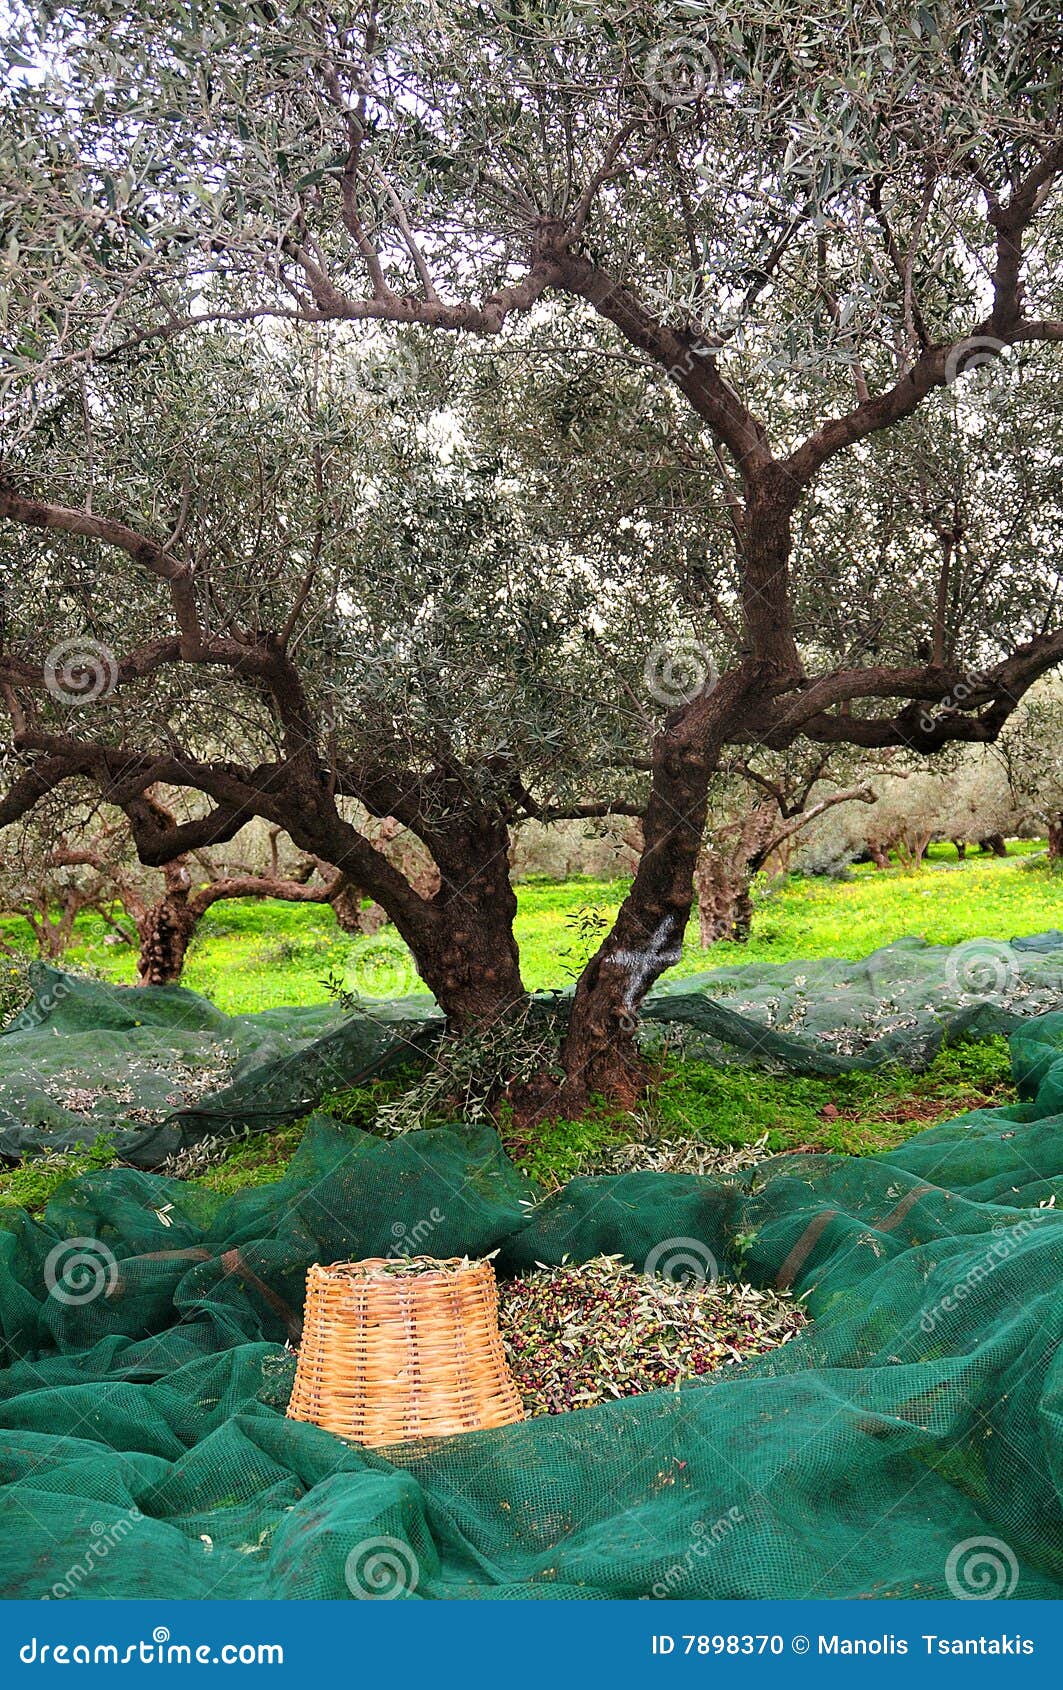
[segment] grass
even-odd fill
[[[549,1188],[575,1175],[602,1148],[634,1138],[645,1140],[695,1138],[700,1144],[722,1147],[763,1143],[768,1154],[802,1149],[857,1154],[889,1149],[926,1127],[981,1106],[1013,1100],[1009,1051],[1003,1038],[944,1049],[922,1075],[898,1068],[875,1074],[857,1073],[824,1079],[777,1076],[748,1067],[720,1068],[701,1061],[665,1060],[658,1081],[636,1114],[618,1114],[604,1106],[581,1122],[548,1122],[515,1155],[523,1170]]]
[[[593,1163],[596,1151],[624,1140],[693,1137],[710,1146],[765,1142],[770,1152],[812,1147],[857,1155],[890,1148],[923,1128],[979,1106],[1011,1100],[1010,1065],[1003,1039],[945,1049],[921,1076],[902,1069],[825,1079],[781,1078],[750,1068],[719,1069],[707,1063],[666,1058],[650,1094],[635,1114],[619,1114],[602,1104],[581,1121],[546,1123],[530,1142],[511,1146],[517,1159],[531,1176],[551,1188]],[[721,943],[705,954],[690,929],[677,976],[737,962],[786,961],[829,955],[856,958],[909,933],[943,945],[979,936],[1000,939],[1063,924],[1063,879],[1028,857],[1036,843],[1015,841],[1006,860],[975,857],[960,865],[951,846],[934,847],[922,870],[857,868],[848,881],[789,878],[759,890],[753,939],[746,947]],[[185,983],[231,1013],[324,1000],[329,972],[363,989],[376,978],[385,996],[420,988],[390,930],[370,941],[342,936],[327,909],[250,901],[222,905],[205,918],[185,972]],[[623,883],[579,880],[562,883],[531,881],[518,888],[518,934],[525,977],[532,988],[564,984],[593,946],[593,912],[608,920],[626,890]],[[282,1176],[301,1139],[303,1122],[277,1132],[250,1135],[233,1146],[223,1162],[193,1177],[218,1194],[267,1183]],[[38,1211],[65,1178],[111,1162],[105,1139],[71,1157],[42,1159],[0,1174],[0,1201]],[[95,916],[82,918],[68,963],[120,982],[136,977],[132,950],[103,943],[107,927]],[[371,1129],[378,1104],[395,1096],[415,1075],[410,1071],[325,1101],[325,1107],[348,1124]],[[21,923],[8,917],[0,926],[8,942],[24,942]]]
[[[977,937],[1003,939],[1063,924],[1063,880],[1029,858],[1039,841],[1012,841],[1007,860],[975,857],[958,864],[952,845],[931,847],[931,858],[921,871],[858,866],[848,881],[791,877],[758,889],[753,935],[748,945],[718,944],[708,954],[698,946],[696,923],[690,922],[676,976],[741,962],[784,962],[832,955],[856,959],[904,935],[915,934],[939,945]],[[330,973],[367,995],[396,996],[423,988],[392,928],[368,940],[344,936],[327,908],[267,901],[225,902],[206,914],[189,956],[182,982],[230,1014],[325,1001],[324,981]],[[519,886],[516,930],[525,981],[532,990],[570,983],[594,945],[593,937],[579,930],[589,913],[610,920],[625,894],[626,882],[582,879],[560,883],[532,880]],[[66,964],[118,982],[132,983],[136,976],[134,950],[105,942],[109,930],[97,915],[81,916]],[[0,918],[0,939],[28,948],[28,930],[20,918]]]
[[[220,1195],[229,1195],[237,1190],[260,1187],[280,1179],[286,1171],[305,1133],[306,1121],[302,1120],[269,1132],[248,1135],[229,1150],[224,1160],[200,1175],[193,1177],[191,1182]]]
[[[14,1205],[39,1214],[57,1190],[71,1178],[112,1166],[115,1162],[113,1143],[107,1136],[101,1134],[92,1144],[70,1153],[49,1155],[24,1161],[0,1173],[0,1205]]]
[[[709,1146],[753,1145],[764,1139],[767,1153],[813,1149],[860,1155],[891,1148],[926,1127],[984,1105],[995,1105],[1014,1100],[1008,1049],[1003,1038],[945,1048],[921,1075],[901,1068],[820,1079],[775,1076],[750,1068],[718,1068],[700,1061],[664,1060],[655,1086],[635,1114],[620,1113],[603,1104],[579,1122],[547,1122],[523,1143],[507,1142],[522,1171],[549,1190],[593,1166],[597,1152],[624,1141],[691,1138]],[[307,1122],[298,1121],[276,1131],[251,1134],[235,1143],[221,1162],[192,1177],[190,1182],[220,1195],[273,1182],[283,1176],[303,1137]],[[27,1162],[0,1174],[0,1204],[17,1204],[37,1214],[67,1178],[113,1164],[113,1150],[103,1137],[81,1152]],[[394,1097],[414,1077],[414,1069],[323,1100],[322,1108],[346,1124],[370,1130],[379,1104]]]

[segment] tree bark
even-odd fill
[[[21,914],[33,932],[40,956],[50,962],[59,962],[72,942],[74,925],[77,917],[83,910],[96,907],[97,895],[93,892],[83,892],[74,886],[61,889],[53,900],[45,891],[41,892],[34,905],[26,904],[15,907],[15,913]],[[53,902],[58,902],[59,914],[57,919],[53,917]]]
[[[201,912],[190,900],[188,870],[179,862],[166,868],[167,885],[163,897],[145,909],[137,922],[140,950],[138,961],[139,985],[150,986],[174,984],[180,980],[187,951],[195,932]]]
[[[329,900],[338,924],[342,931],[350,935],[366,936],[375,933],[387,920],[386,912],[376,903],[371,903],[367,909],[362,908],[362,888],[345,881],[338,891],[331,896]]]
[[[896,848],[905,866],[910,869],[917,869],[921,868],[927,850],[933,838],[933,830],[924,830],[916,834],[904,833],[898,839]]]
[[[729,735],[739,720],[755,711],[770,690],[770,668],[746,661],[716,682],[709,680],[693,699],[671,714],[653,742],[651,789],[643,820],[644,847],[633,881],[612,929],[578,980],[561,1057],[565,1080],[554,1096],[544,1085],[540,1109],[577,1116],[597,1094],[630,1108],[645,1089],[649,1072],[634,1043],[639,1005],[662,972],[681,958],[683,937],[694,899],[694,877],[706,819],[709,784]]]
[[[1063,814],[1059,814],[1049,822],[1048,831],[1048,853],[1050,861],[1063,859]]]
[[[509,874],[509,828],[501,818],[483,814],[444,834],[435,832],[426,839],[439,871],[439,888],[425,903],[426,918],[404,932],[405,921],[398,917],[395,923],[413,952],[421,974],[447,1018],[449,1030],[458,1033],[481,1032],[520,1013],[527,1002],[514,930],[517,902]]]
[[[715,846],[703,849],[699,856],[695,874],[700,944],[704,950],[720,940],[747,942],[750,934],[753,915],[751,881],[766,857],[779,822],[776,804],[762,803],[749,808],[739,822],[722,831]]]
[[[719,941],[747,942],[750,936],[753,914],[751,890],[751,874],[747,863],[741,870],[734,862],[721,853],[706,850],[699,859],[696,880],[700,946],[706,950]]]
[[[807,801],[816,782],[814,778],[799,796],[791,809],[786,809],[786,794],[780,788],[770,801],[750,805],[743,816],[720,831],[715,846],[702,850],[695,873],[701,945],[705,949],[721,939],[744,943],[750,938],[753,914],[752,880],[776,851],[792,843],[799,832],[832,808],[855,802],[874,803],[877,795],[866,785],[835,790],[810,806]]]
[[[983,854],[991,854],[996,858],[1004,858],[1007,854],[1005,838],[999,833],[994,833],[979,839],[979,847]]]

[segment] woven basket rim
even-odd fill
[[[467,1274],[482,1272],[485,1266],[493,1271],[489,1258],[454,1257],[441,1259],[425,1255],[410,1257],[372,1257],[355,1260],[343,1260],[326,1264],[314,1263],[309,1271],[332,1279],[383,1283],[407,1279],[422,1283],[455,1279]]]

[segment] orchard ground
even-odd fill
[[[696,1062],[665,1061],[651,1090],[633,1115],[602,1108],[576,1123],[549,1123],[513,1150],[522,1167],[549,1187],[594,1167],[597,1156],[622,1142],[693,1139],[707,1147],[762,1144],[766,1153],[801,1148],[864,1154],[892,1146],[917,1131],[988,1102],[1010,1101],[1013,1095],[1006,1044],[1000,1039],[948,1048],[920,1076],[900,1068],[823,1080],[787,1078]],[[752,941],[700,950],[692,921],[675,977],[744,961],[789,962],[828,955],[854,959],[907,934],[945,945],[981,936],[1000,940],[1063,925],[1063,875],[1050,869],[1040,841],[1011,841],[1006,860],[972,855],[960,864],[951,845],[932,846],[922,869],[857,867],[843,880],[791,876],[759,887]],[[382,997],[423,990],[393,929],[363,940],[342,935],[327,907],[251,901],[219,905],[203,919],[182,982],[230,1013],[323,1001],[328,995],[327,979]],[[584,880],[521,883],[517,932],[525,981],[533,989],[566,985],[574,979],[624,895],[625,883]],[[198,1178],[211,1189],[227,1191],[280,1178],[299,1143],[304,1125],[297,1123],[280,1131],[245,1138]],[[102,1140],[81,1155],[29,1164],[0,1175],[0,1200],[38,1209],[69,1174],[111,1162],[108,1144]],[[82,916],[63,965],[122,983],[135,980],[135,950],[108,940],[109,929],[99,915]],[[413,1078],[412,1071],[326,1101],[334,1115],[371,1128],[375,1108]],[[8,944],[29,951],[29,931],[19,918],[2,918],[0,934]]]

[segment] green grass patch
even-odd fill
[[[633,1113],[617,1113],[604,1105],[581,1122],[546,1122],[515,1157],[529,1175],[551,1188],[578,1173],[600,1148],[626,1140],[695,1138],[702,1144],[724,1147],[755,1144],[764,1139],[769,1154],[805,1149],[861,1155],[891,1149],[926,1128],[977,1108],[1015,1101],[1007,1041],[1001,1038],[945,1048],[923,1074],[900,1068],[821,1078],[770,1075],[752,1067],[717,1067],[701,1061],[666,1059],[642,1107]]]
[[[628,1114],[602,1105],[577,1122],[549,1121],[519,1141],[503,1121],[501,1130],[519,1167],[545,1188],[551,1190],[583,1171],[593,1171],[596,1154],[613,1143],[689,1137],[713,1146],[752,1145],[765,1138],[767,1154],[802,1149],[864,1154],[887,1150],[926,1128],[981,1106],[995,1106],[1015,1100],[1008,1049],[1003,1038],[945,1048],[922,1075],[896,1069],[819,1079],[775,1076],[748,1067],[718,1068],[707,1063],[669,1058],[661,1066],[658,1082],[639,1109]],[[273,1183],[284,1175],[305,1133],[305,1119],[271,1132],[254,1133],[236,1141],[219,1163],[191,1177],[190,1182],[220,1195]],[[66,1179],[114,1164],[111,1142],[103,1137],[77,1153],[31,1160],[0,1175],[0,1204],[18,1204],[37,1214]],[[342,1122],[371,1131],[378,1105],[397,1096],[416,1075],[412,1065],[407,1071],[328,1098],[322,1107]],[[432,1125],[446,1125],[450,1118],[442,1114]]]
[[[665,1138],[691,1134],[718,1145],[751,1144],[765,1136],[772,1153],[807,1148],[859,1155],[891,1148],[928,1126],[984,1105],[1014,1100],[1009,1049],[1003,1038],[944,1049],[922,1075],[897,1067],[876,1073],[856,1072],[827,1079],[770,1075],[751,1068],[718,1068],[704,1063],[675,1061],[667,1066],[648,1110],[651,1128]]]
[[[67,1153],[47,1155],[26,1160],[11,1168],[0,1172],[0,1206],[17,1206],[36,1214],[41,1212],[54,1194],[68,1179],[115,1165],[113,1140],[102,1134],[91,1143]]]
[[[229,1195],[239,1190],[264,1186],[283,1178],[307,1128],[304,1119],[269,1132],[251,1134],[241,1139],[226,1153],[225,1160],[192,1177],[190,1182],[220,1195]]]
[[[1012,841],[1008,859],[973,857],[958,864],[952,845],[931,848],[936,853],[919,871],[859,865],[847,882],[794,876],[757,887],[753,937],[747,945],[721,943],[703,952],[692,920],[675,976],[743,962],[784,962],[832,955],[855,960],[902,936],[917,935],[934,944],[952,944],[976,937],[1004,940],[1063,924],[1063,881],[1048,870],[1045,857],[1030,857],[1038,842]],[[366,990],[366,978],[379,980],[383,996],[424,989],[411,967],[401,967],[403,948],[392,928],[369,939],[342,934],[328,908],[251,900],[221,904],[207,914],[189,956],[183,982],[230,1014],[325,1001],[327,975]],[[519,886],[516,930],[525,981],[532,990],[568,985],[594,947],[593,919],[611,922],[627,889],[627,882],[582,879],[563,882],[530,881]],[[133,983],[136,974],[134,949],[105,942],[110,931],[98,915],[81,916],[67,964],[119,982]],[[29,950],[29,931],[18,917],[0,919],[0,938]],[[384,953],[384,965],[374,970],[364,960]]]

